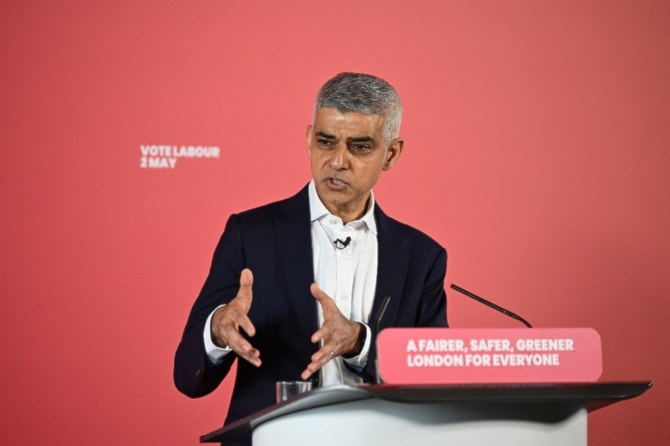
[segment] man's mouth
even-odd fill
[[[336,190],[340,190],[345,188],[347,185],[347,183],[337,178],[328,178],[327,181],[329,188]]]

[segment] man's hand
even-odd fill
[[[350,357],[359,354],[362,347],[360,342],[364,328],[361,324],[351,321],[342,315],[333,299],[324,293],[314,282],[310,288],[311,293],[321,306],[324,318],[323,326],[312,335],[311,340],[314,344],[322,341],[322,347],[312,355],[311,362],[303,372],[300,377],[305,380],[336,356]]]
[[[223,307],[219,308],[212,317],[211,334],[213,342],[220,347],[229,347],[239,356],[257,367],[261,366],[260,352],[251,345],[240,333],[240,328],[250,337],[255,336],[255,328],[248,316],[252,301],[252,295],[253,275],[250,269],[245,269],[241,271],[240,286],[236,297]]]

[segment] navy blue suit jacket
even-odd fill
[[[281,380],[297,380],[318,347],[309,340],[318,327],[316,302],[310,292],[310,284],[314,281],[308,192],[306,187],[293,197],[231,216],[215,251],[210,272],[190,314],[175,357],[174,376],[176,387],[189,397],[199,397],[212,392],[227,374],[238,355],[228,354],[221,364],[213,365],[206,356],[203,341],[203,332],[206,318],[218,306],[233,299],[238,291],[240,271],[247,266],[254,273],[253,298],[249,316],[257,329],[251,342],[261,353],[262,366],[257,368],[244,361],[238,361],[236,379],[226,424],[267,407],[275,403],[275,382]],[[385,296],[391,297],[380,323],[380,327],[446,326],[446,295],[444,289],[447,256],[445,249],[419,231],[390,218],[377,206],[374,211],[378,229],[378,274],[371,320],[379,313],[379,308]],[[376,350],[373,341],[367,365],[361,373],[367,383],[374,381]],[[377,327],[371,326],[374,341]]]

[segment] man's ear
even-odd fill
[[[399,158],[403,150],[404,146],[404,140],[400,138],[395,138],[392,142],[387,151],[385,164],[382,169],[386,171],[392,168]]]

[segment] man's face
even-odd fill
[[[353,112],[342,113],[335,109],[326,107],[316,110],[314,122],[307,130],[308,151],[311,162],[311,169],[317,192],[320,198],[331,213],[340,217],[346,223],[361,217],[365,211],[370,192],[384,170],[390,169],[397,160],[402,150],[403,142],[400,138],[388,143],[383,139],[382,132],[384,117]]]

